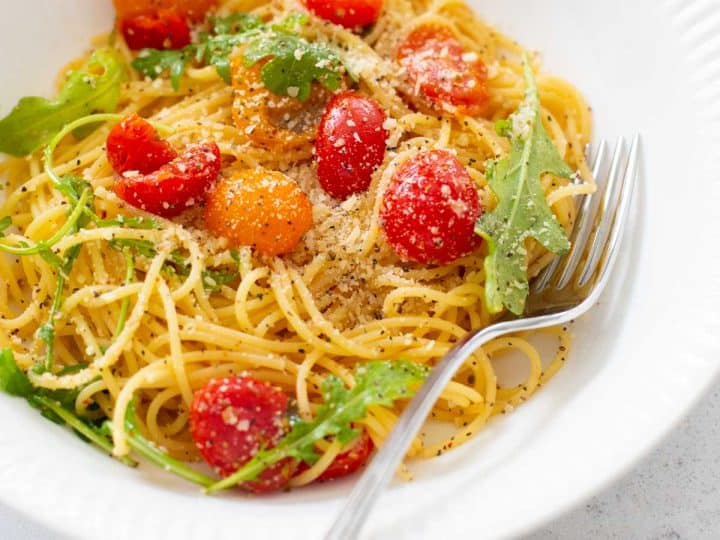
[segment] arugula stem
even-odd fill
[[[256,479],[259,474],[269,467],[289,456],[289,451],[275,447],[263,456],[263,459],[253,459],[239,469],[231,475],[219,481],[215,481],[204,490],[204,493],[209,495],[234,486],[242,482]]]
[[[54,358],[54,349],[55,333],[54,324],[55,318],[62,304],[62,292],[64,288],[65,278],[62,272],[58,272],[58,275],[54,297],[48,317],[48,321],[45,325],[47,336],[43,339],[46,343],[46,352],[43,367],[44,371],[51,371]]]
[[[64,126],[51,140],[45,148],[44,153],[44,171],[56,185],[60,184],[61,180],[58,174],[54,171],[53,160],[53,155],[57,146],[63,138],[76,129],[85,125],[102,122],[116,122],[123,119],[125,115],[114,113],[105,113],[101,114],[91,114],[78,119]],[[173,128],[164,124],[154,122],[150,122],[161,135],[166,136],[174,132]]]
[[[41,241],[33,246],[18,247],[0,243],[0,251],[22,256],[38,254],[44,249],[50,248],[57,243],[76,226],[78,221],[84,212],[87,203],[91,195],[91,189],[85,189],[82,193],[66,222],[48,240]]]
[[[137,419],[135,413],[134,400],[128,407],[125,418],[125,429],[129,444],[137,453],[152,463],[186,480],[204,487],[210,486],[216,482],[216,480],[190,467],[184,463],[171,457],[161,450],[153,443],[145,438],[139,431],[137,427]]]
[[[95,429],[74,414],[63,407],[57,402],[51,399],[38,395],[34,395],[31,399],[38,404],[50,410],[72,428],[108,454],[112,455],[113,446],[110,440],[103,436]],[[118,460],[127,465],[133,467],[137,466],[137,462],[128,457],[117,457]]]
[[[186,480],[204,487],[211,486],[216,480],[200,472],[193,469],[182,462],[171,457],[164,452],[158,449],[156,445],[146,439],[137,432],[128,432],[128,441],[132,449],[140,455],[152,463]]]
[[[75,261],[79,255],[82,245],[80,244],[69,249],[66,259],[62,267],[57,269],[58,275],[53,300],[49,314],[47,323],[41,327],[41,338],[46,344],[46,350],[45,361],[43,367],[44,371],[51,371],[54,359],[55,319],[57,314],[62,306],[63,299],[62,294],[67,277],[71,270]]]
[[[124,328],[127,319],[130,303],[130,297],[125,297],[121,305],[120,314],[113,336],[113,339],[117,338]],[[131,284],[135,278],[135,271],[134,258],[128,248],[124,248],[123,252],[126,264],[125,285]]]
[[[324,427],[321,423],[305,435],[288,445],[282,445],[282,443],[264,453],[261,459],[253,458],[247,463],[231,475],[219,481],[208,487],[205,491],[206,494],[211,494],[221,490],[229,488],[241,482],[254,480],[262,471],[287,457],[291,456],[294,449],[309,445],[322,438],[324,433]],[[359,395],[335,409],[337,414],[342,414],[344,410],[351,409],[355,407],[364,400],[364,395]]]
[[[57,146],[64,137],[79,127],[93,123],[113,121],[118,121],[122,119],[124,115],[112,113],[104,114],[93,114],[82,117],[64,126],[50,141],[44,150],[44,171],[55,185],[61,185],[61,180],[58,174],[54,171],[53,162],[53,155]]]

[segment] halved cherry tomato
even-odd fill
[[[289,96],[279,96],[267,89],[260,79],[261,62],[250,68],[245,68],[241,55],[237,55],[232,64],[232,79],[234,90],[234,99],[232,111],[235,124],[240,131],[241,137],[245,137],[255,145],[274,151],[297,150],[309,145],[314,139],[320,116],[331,96],[331,92],[315,82],[309,99],[304,102]],[[311,157],[309,148],[305,157]]]
[[[288,397],[283,391],[267,383],[247,377],[231,377],[211,380],[205,387],[195,393],[190,412],[190,426],[193,439],[201,455],[221,476],[229,476],[251,459],[259,450],[273,448],[289,429],[288,410]],[[275,491],[286,485],[295,469],[295,459],[287,458],[264,470],[256,480],[239,484],[243,488],[258,494]]]
[[[181,155],[152,172],[143,175],[135,171],[127,171],[116,178],[114,188],[117,195],[130,204],[151,213],[169,218],[177,215],[201,202],[209,189],[218,176],[221,165],[220,150],[215,142],[188,146]]]
[[[150,173],[177,157],[177,153],[169,142],[159,137],[157,131],[150,123],[133,113],[114,126],[107,137],[106,148],[108,160],[115,172],[121,174],[130,171],[136,171],[142,174]]]
[[[449,28],[435,24],[425,24],[414,29],[400,46],[397,53],[397,60],[405,71],[405,75],[412,97],[421,100],[417,103],[422,107],[424,98],[430,101],[433,107],[438,110],[452,110],[456,108],[465,113],[474,115],[481,114],[489,98],[487,86],[487,68],[475,53],[465,53],[461,44]]]
[[[349,449],[337,455],[328,467],[315,481],[322,482],[336,479],[352,474],[364,466],[367,462],[374,448],[374,443],[364,430],[361,435],[357,440],[353,442]],[[310,468],[303,462],[298,466],[296,474],[297,475]]]
[[[146,48],[163,49],[179,49],[189,44],[191,40],[190,30],[185,19],[172,9],[165,9],[154,12],[132,16],[122,20],[120,24],[121,31],[129,48],[135,50]]]
[[[280,172],[259,168],[240,171],[230,178],[221,179],[208,196],[205,212],[205,224],[213,234],[227,238],[233,245],[254,247],[261,253],[271,255],[287,253],[293,250],[303,235],[312,227],[313,221],[311,204],[304,192],[294,180]]]
[[[118,20],[123,21],[121,20],[141,14],[156,12],[161,9],[173,9],[180,15],[192,21],[199,21],[203,20],[207,12],[218,4],[218,0],[113,0]]]
[[[349,29],[360,29],[375,22],[379,16],[383,4],[382,0],[305,0],[307,8],[319,17]]]
[[[394,174],[386,191],[381,209],[381,221],[389,244],[400,258],[426,264],[447,264],[470,253],[480,245],[481,239],[474,231],[474,226],[483,211],[477,190],[469,174],[453,154],[446,150],[433,150],[420,152],[403,163]]]
[[[383,161],[385,153],[385,144],[388,134],[383,125],[387,117],[382,108],[372,99],[353,92],[347,92],[335,95],[328,105],[319,125],[315,148],[319,181],[324,190],[334,198],[344,199],[353,194],[368,190],[373,172]]]

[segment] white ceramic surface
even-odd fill
[[[547,69],[577,83],[594,106],[598,138],[641,131],[644,137],[643,177],[632,233],[612,287],[596,310],[575,325],[576,345],[564,370],[530,402],[511,415],[494,422],[471,444],[416,468],[415,482],[395,485],[384,496],[365,534],[369,538],[504,538],[530,530],[609,483],[648,451],[698,398],[719,368],[720,338],[720,254],[720,60],[720,2],[713,0],[609,0],[602,2],[563,0],[474,0],[477,11],[528,46],[543,51]],[[318,538],[331,520],[350,484],[342,483],[265,498],[247,499],[237,496],[204,499],[195,489],[146,467],[133,472],[99,454],[63,430],[47,422],[20,401],[1,396],[0,409],[0,500],[72,537],[116,539],[203,538]],[[29,0],[4,4],[0,22],[1,114],[21,95],[46,91],[58,67],[81,50],[89,37],[110,24],[109,0]]]

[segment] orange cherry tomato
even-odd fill
[[[235,246],[253,246],[260,254],[275,255],[287,253],[293,250],[305,233],[312,227],[313,221],[311,204],[306,195],[294,180],[280,172],[259,168],[243,170],[230,177],[219,180],[214,189],[208,195],[205,216],[206,227],[215,235],[227,238]]]
[[[127,18],[143,14],[153,13],[163,9],[173,9],[179,14],[194,22],[200,21],[204,19],[207,12],[218,4],[218,0],[113,0],[117,15],[118,20],[122,21]]]
[[[234,59],[232,66],[232,79],[234,90],[234,99],[232,111],[235,124],[240,131],[241,136],[246,138],[254,144],[269,150],[278,151],[307,148],[308,158],[311,151],[310,145],[315,138],[316,129],[323,111],[331,96],[331,92],[318,84],[314,84],[310,97],[304,102],[289,96],[278,96],[266,88],[260,79],[261,62],[250,68],[245,67],[240,55]]]
[[[449,28],[435,24],[426,24],[418,27],[412,31],[398,49],[397,60],[405,72],[405,77],[413,97],[420,100],[419,106],[423,105],[422,101],[429,101],[434,109],[439,110],[457,109],[468,114],[475,115],[482,113],[489,97],[487,86],[487,68],[475,53],[467,53]]]

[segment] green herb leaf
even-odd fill
[[[335,90],[340,86],[343,63],[339,56],[326,45],[310,43],[301,37],[280,32],[261,37],[251,42],[243,51],[245,67],[249,67],[261,60],[271,58],[261,69],[261,78],[265,86],[277,95],[295,97],[302,101],[307,100],[310,95],[313,81],[317,81],[330,90]]]
[[[304,13],[292,13],[279,23],[272,25],[272,29],[278,32],[289,34],[295,34],[299,33],[301,26],[306,25],[309,21],[308,15]]]
[[[217,292],[225,285],[229,284],[236,280],[239,276],[238,272],[231,270],[221,270],[210,269],[203,271],[202,276],[203,285],[206,290],[210,292]]]
[[[228,16],[222,17],[213,16],[209,20],[210,24],[215,35],[230,34],[236,34],[245,32],[252,29],[259,28],[263,25],[262,21],[257,15],[249,13],[234,13]]]
[[[204,65],[213,65],[223,80],[229,84],[231,80],[230,65],[230,55],[235,47],[245,42],[254,35],[252,31],[263,27],[262,22],[256,15],[250,14],[237,13],[226,17],[211,17],[209,21],[215,35],[204,33],[200,34],[198,42],[190,44],[179,50],[168,50],[144,49],[132,63],[133,67],[147,77],[155,79],[165,73],[169,73],[173,88],[178,91],[180,83],[180,79],[190,63],[194,61]]]
[[[138,217],[128,217],[120,215],[113,219],[106,220],[102,219],[95,219],[95,222],[98,227],[116,227],[142,229],[150,230],[151,229],[156,230],[160,228],[158,221],[152,218]]]
[[[10,216],[5,216],[1,218],[0,219],[0,238],[4,237],[5,235],[5,230],[11,226],[12,224],[12,220]]]
[[[0,390],[14,396],[23,397],[27,397],[33,393],[33,387],[28,377],[16,364],[13,353],[11,349],[2,349],[0,352]]]
[[[511,150],[509,155],[488,164],[487,177],[491,188],[498,198],[498,206],[494,211],[484,214],[477,222],[475,231],[488,242],[489,252],[484,264],[486,273],[486,301],[489,312],[497,313],[505,307],[518,316],[523,313],[529,289],[526,259],[526,239],[533,237],[549,251],[557,255],[567,252],[570,246],[567,236],[546,201],[541,182],[541,176],[547,173],[570,179],[574,173],[564,161],[555,147],[542,124],[538,91],[529,61],[525,56],[524,67],[527,88],[524,102],[512,117]]]
[[[51,100],[40,97],[23,97],[10,113],[0,121],[0,151],[17,156],[24,156],[34,151],[47,142],[65,125],[82,116],[99,111],[114,111],[120,98],[121,85],[126,76],[123,59],[117,51],[107,48],[94,51],[83,69],[71,72],[57,97]]]
[[[152,258],[157,254],[154,243],[148,240],[128,238],[117,238],[110,241],[111,247],[120,251],[124,248],[128,248],[133,250],[138,254],[147,258]]]
[[[231,55],[238,45],[248,44],[243,54],[245,64],[248,68],[263,59],[270,59],[261,69],[261,78],[265,86],[278,95],[296,97],[302,101],[309,97],[312,81],[318,81],[332,91],[339,87],[344,68],[342,60],[328,45],[312,44],[297,34],[300,26],[307,23],[308,17],[303,13],[292,14],[280,23],[267,27],[256,15],[237,13],[226,17],[209,19],[213,34],[205,33],[200,34],[197,43],[190,44],[180,50],[164,50],[144,49],[131,65],[146,76],[154,79],[169,71],[174,90],[178,90],[181,76],[191,62],[215,67],[220,77],[227,83],[231,83]]]
[[[231,84],[231,53],[235,47],[246,42],[254,36],[258,35],[260,31],[255,29],[238,34],[222,35],[210,37],[205,37],[205,41],[201,42],[197,48],[196,57],[197,61],[205,65],[211,65],[215,67],[218,74],[227,84]]]
[[[76,398],[81,388],[51,391],[46,389],[34,387],[25,373],[17,366],[12,349],[1,349],[0,354],[0,390],[14,396],[25,398],[31,406],[39,410],[42,415],[55,423],[68,425],[85,440],[90,441],[109,455],[112,451],[112,443],[108,434],[102,432],[99,428],[76,415],[73,411]],[[119,459],[122,463],[132,466],[138,464],[128,457]],[[75,369],[75,365],[67,368],[67,371]]]
[[[255,479],[266,468],[288,457],[293,457],[313,464],[319,457],[314,448],[315,442],[329,436],[335,436],[339,442],[346,444],[359,434],[352,424],[366,416],[367,406],[378,405],[391,406],[395,400],[410,398],[429,372],[425,366],[409,362],[399,361],[397,362],[372,362],[358,367],[355,376],[355,386],[348,390],[336,376],[328,376],[322,386],[324,403],[318,410],[315,418],[312,422],[296,421],[289,434],[272,449],[261,450],[247,463],[232,475],[210,486],[207,491],[213,492],[230,487],[238,483]]]
[[[178,91],[180,83],[180,78],[189,64],[195,56],[196,50],[195,45],[188,45],[182,49],[176,50],[168,50],[146,49],[142,50],[138,56],[131,63],[132,67],[144,75],[154,80],[160,76],[165,72],[169,72],[173,88]]]

